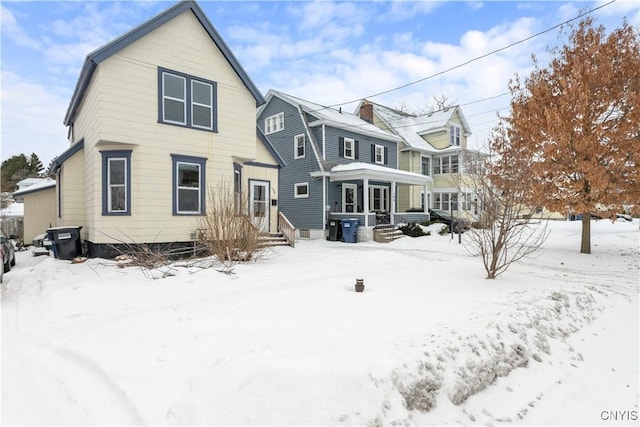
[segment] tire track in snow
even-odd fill
[[[137,408],[125,391],[110,375],[93,360],[77,352],[67,349],[54,348],[42,343],[16,346],[16,350],[20,349],[23,357],[23,363],[27,368],[31,365],[41,372],[46,372],[57,386],[65,393],[63,397],[79,410],[76,416],[86,416],[88,422],[113,425],[144,425],[145,423]],[[48,389],[48,387],[41,388],[41,382],[48,382],[31,376],[37,388]],[[71,417],[70,422],[83,424],[82,420],[75,418],[73,414],[63,414]],[[51,396],[46,403],[55,406],[49,399],[61,398],[61,396]]]

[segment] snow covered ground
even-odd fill
[[[486,280],[482,264],[448,236],[407,237],[388,244],[299,241],[295,248],[276,248],[254,263],[236,266],[233,276],[197,267],[173,266],[172,276],[155,280],[138,267],[117,268],[111,260],[93,259],[79,265],[20,251],[16,268],[6,275],[2,290],[2,421],[4,425],[529,425],[639,425],[639,223],[593,221],[592,225],[592,255],[579,254],[580,222],[551,222],[551,234],[539,256],[514,265],[495,281]],[[356,294],[353,289],[356,278],[364,278],[365,292]]]

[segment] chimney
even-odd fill
[[[360,118],[368,122],[369,123],[373,124],[373,105],[366,100],[364,100],[360,108],[359,114]]]

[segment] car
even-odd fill
[[[433,209],[429,209],[428,211],[430,215],[431,221],[444,223],[454,230],[454,232],[459,233],[463,233],[471,228],[471,224],[469,220],[465,218],[452,217],[450,213],[442,210]]]
[[[2,258],[3,265],[0,269],[0,283],[4,282],[3,281],[3,275],[11,270],[11,266],[15,266],[16,262],[15,257],[15,248],[13,244],[1,229],[0,231],[0,251]]]

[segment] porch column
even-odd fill
[[[425,184],[424,189],[423,199],[424,207],[424,212],[427,213],[428,213],[428,211],[429,207],[427,203],[428,199],[428,186],[429,185]]]
[[[367,227],[369,226],[368,220],[369,210],[369,182],[368,178],[364,178],[363,181],[363,209],[365,216],[365,222],[364,226]]]
[[[390,205],[390,222],[391,224],[395,224],[396,204],[396,182],[392,180],[391,184]]]

